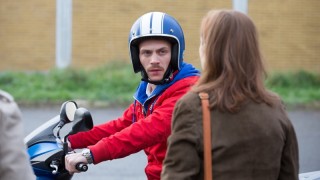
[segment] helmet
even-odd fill
[[[130,56],[133,66],[134,72],[136,73],[141,71],[145,71],[140,62],[139,55],[139,43],[143,40],[152,38],[161,39],[165,39],[169,41],[172,45],[171,56],[171,60],[168,69],[172,70],[170,71],[180,70],[183,60],[183,54],[185,49],[185,45],[184,36],[182,29],[178,22],[171,16],[165,13],[161,12],[150,12],[143,15],[138,19],[134,23],[130,31],[129,38],[129,44]],[[166,73],[168,77],[171,74]]]

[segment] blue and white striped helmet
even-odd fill
[[[183,57],[185,48],[185,44],[183,31],[178,21],[171,16],[165,13],[161,12],[150,12],[143,15],[138,19],[136,21],[133,25],[130,31],[129,38],[129,44],[130,56],[132,61],[133,67],[135,73],[142,71],[142,66],[139,59],[139,44],[142,40],[150,38],[157,38],[166,39],[171,42],[172,46],[171,59],[170,63],[172,70],[180,70],[183,61]]]

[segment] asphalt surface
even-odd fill
[[[300,166],[300,173],[320,170],[320,139],[320,110],[296,110],[287,112],[295,128],[299,144]],[[144,168],[147,162],[146,157],[143,151],[137,153],[124,158],[100,163],[97,165],[90,165],[87,172],[74,175],[73,179],[78,180],[100,180],[104,179],[119,180],[142,180],[147,179],[144,172]],[[25,132],[26,135],[39,126],[51,118],[59,114],[60,107],[55,107],[49,108],[45,107],[41,108],[35,108],[21,107],[24,122]],[[117,117],[121,115],[124,109],[120,108],[96,109],[88,109],[91,113],[95,125],[99,124]]]

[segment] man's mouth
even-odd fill
[[[158,72],[162,70],[157,69],[152,69],[154,70],[149,70],[149,72]]]
[[[150,72],[152,73],[153,72],[158,72],[162,71],[162,68],[151,68],[147,71]]]

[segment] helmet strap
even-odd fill
[[[161,85],[166,84],[170,82],[173,74],[173,69],[172,71],[171,65],[169,65],[164,75],[162,80],[156,81],[152,81],[149,79],[147,74],[144,68],[142,67],[141,73],[142,79],[140,80],[156,85]]]

